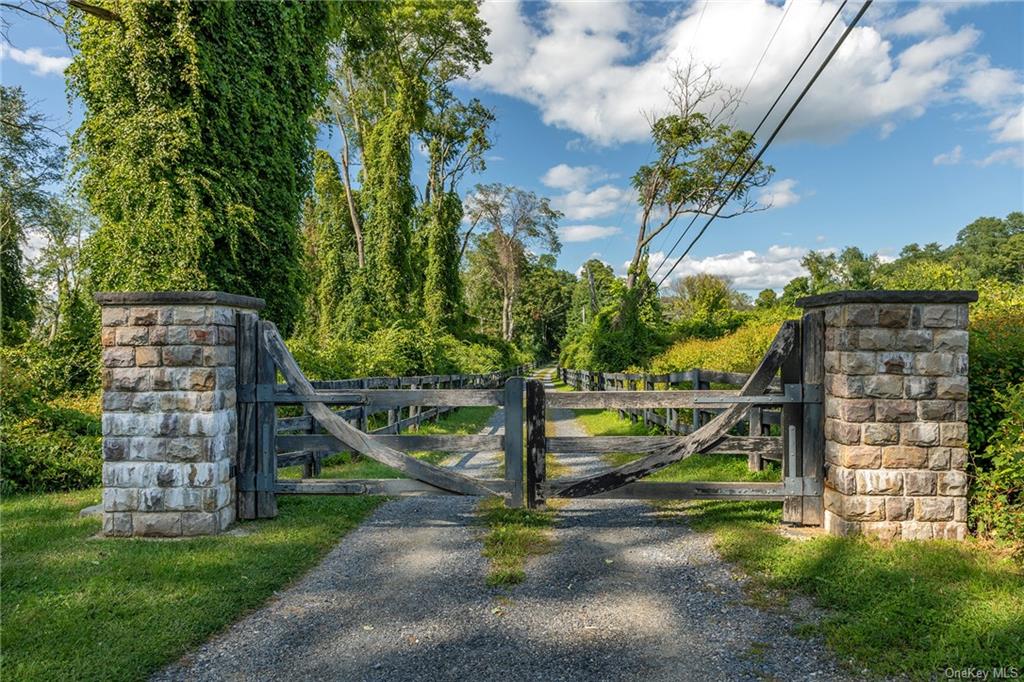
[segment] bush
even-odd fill
[[[1007,388],[999,394],[998,402],[1005,415],[992,435],[985,453],[992,466],[992,470],[979,473],[972,491],[970,517],[979,535],[1012,542],[1018,546],[1021,556],[1024,557],[1024,382]]]
[[[40,369],[30,359],[23,348],[3,348],[2,353],[4,391],[0,397],[0,425],[3,456],[0,462],[0,492],[7,494],[17,491],[64,491],[95,486],[101,482],[102,461],[100,403],[98,394],[88,398],[47,400],[39,376]]]
[[[677,342],[662,354],[654,358],[651,364],[651,371],[655,373],[667,373],[699,368],[712,369],[721,371],[752,372],[758,365],[777,334],[781,323],[772,321],[766,322],[760,321],[742,326],[732,334],[714,340],[696,339],[687,339]]]

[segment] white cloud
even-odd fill
[[[51,74],[61,74],[70,63],[72,58],[47,56],[38,48],[31,48],[24,50],[0,43],[0,60],[7,59],[26,66],[30,67],[35,75],[43,76]]]
[[[691,61],[717,66],[716,76],[728,85],[742,88],[786,8],[765,0],[693,3],[685,9],[660,17],[645,13],[644,5],[602,4],[599,12],[587,3],[554,3],[526,16],[517,2],[485,2],[480,11],[492,30],[489,41],[494,60],[470,81],[471,87],[486,88],[535,104],[545,123],[574,131],[600,146],[648,139],[648,125],[642,113],[663,111],[667,105],[670,65]],[[920,116],[932,102],[948,99],[959,87],[965,60],[981,34],[970,25],[941,36],[939,23],[924,13],[895,26],[906,35],[932,35],[899,52],[872,22],[885,22],[889,13],[879,8],[853,31],[782,133],[788,139],[836,140],[864,126],[898,123],[898,119]],[[788,3],[788,15],[748,90],[736,123],[749,129],[762,115],[834,12],[836,6],[827,0],[804,0]],[[846,27],[836,22],[810,61],[818,64]],[[810,76],[810,69],[793,83],[796,92]],[[891,22],[884,30],[894,32]]]
[[[998,142],[1015,142],[1024,141],[1024,105],[999,116],[990,123],[989,129],[994,131],[994,139]]]
[[[890,121],[886,121],[880,126],[879,133],[879,139],[883,140],[888,138],[896,129],[896,125]]]
[[[603,226],[586,224],[584,225],[574,225],[561,227],[559,230],[559,236],[562,242],[585,242],[609,237],[621,232],[620,227],[610,226]]]
[[[962,149],[961,145],[956,145],[951,151],[939,154],[934,157],[932,161],[933,165],[956,165],[960,163],[962,156]]]
[[[589,192],[578,190],[574,190],[552,199],[551,203],[553,207],[563,212],[568,220],[587,220],[607,216],[620,210],[632,203],[634,199],[634,194],[632,190],[618,188],[609,184],[605,184]]]
[[[549,187],[565,190],[584,190],[594,182],[606,179],[610,176],[597,166],[572,166],[562,163],[549,169],[541,178],[541,182]]]
[[[897,18],[883,23],[882,28],[883,32],[898,35],[932,35],[945,32],[947,28],[944,8],[936,5],[923,5]]]
[[[1024,167],[1024,147],[1016,146],[996,150],[985,158],[976,162],[976,166],[987,167],[994,164],[1009,163],[1016,165],[1020,167]]]
[[[736,288],[744,290],[756,290],[766,288],[782,288],[793,278],[807,274],[801,263],[801,259],[809,252],[804,247],[773,245],[764,254],[750,250],[712,255],[701,259],[685,258],[673,272],[666,285],[678,278],[700,273],[706,273],[730,278]],[[666,256],[661,252],[651,253],[648,270],[653,274]],[[658,277],[664,276],[664,267]]]
[[[799,203],[801,197],[794,189],[798,182],[793,179],[784,179],[772,183],[763,188],[760,193],[759,198],[760,203],[773,208],[781,208]]]
[[[972,70],[964,79],[964,84],[960,91],[962,95],[978,105],[989,107],[998,105],[1006,99],[1013,96],[1019,97],[1024,91],[1024,86],[1020,83],[1016,72],[1008,69],[991,67],[987,67],[987,60],[979,60]]]

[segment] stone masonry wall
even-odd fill
[[[102,310],[103,382],[103,534],[114,536],[173,536],[212,534],[224,530],[235,518],[234,466],[237,448],[235,373],[236,313],[242,310],[260,310],[263,300],[215,292],[97,293]]]
[[[866,533],[889,539],[963,538],[966,534],[968,371],[968,303],[978,298],[976,292],[922,292],[841,292],[803,299],[797,303],[806,308],[824,308],[825,320],[825,527],[831,533],[839,535]]]

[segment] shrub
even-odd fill
[[[1009,387],[998,395],[998,403],[1005,413],[991,437],[985,453],[992,466],[992,470],[979,473],[972,491],[970,517],[979,534],[996,539],[1010,541],[1017,545],[1024,558],[1024,382]]]
[[[651,371],[655,373],[665,373],[688,370],[694,368],[704,368],[722,371],[751,372],[757,367],[777,333],[781,323],[772,321],[760,321],[742,326],[733,333],[718,339],[709,340],[692,338],[677,342],[662,354],[654,358],[651,364]]]
[[[0,465],[0,491],[5,494],[17,491],[62,491],[94,486],[100,484],[102,465],[100,406],[98,394],[89,398],[46,400],[39,381],[38,370],[23,349],[4,348],[2,352],[4,390],[0,399],[0,426],[3,455]]]

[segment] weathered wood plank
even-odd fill
[[[363,408],[380,410],[397,407],[418,406],[442,406],[455,407],[478,406],[500,406],[502,402],[502,392],[497,389],[428,389],[406,390],[380,389],[357,389],[339,391],[319,390],[309,395],[302,395],[292,391],[274,391],[274,401],[278,404],[299,404],[313,402],[329,404],[357,405]]]
[[[257,412],[255,403],[251,400],[246,401],[238,400],[236,407],[238,426],[238,438],[236,482],[236,514],[239,519],[247,520],[256,519],[256,463],[258,444]],[[257,349],[259,343],[258,316],[250,312],[238,312],[236,316],[236,380],[238,384],[255,384]]]
[[[277,482],[276,490],[278,494],[350,495],[376,495],[399,496],[434,495],[455,495],[459,494],[443,488],[436,487],[422,481],[411,479],[369,479],[357,480],[335,479],[282,479]],[[501,494],[510,492],[507,482],[500,480],[480,480],[484,489],[495,492],[489,494]]]
[[[820,490],[824,480],[824,451],[825,445],[823,404],[819,402],[803,404],[802,455],[802,473],[805,491],[809,489]],[[819,309],[806,313],[802,320],[802,379],[805,387],[822,386],[825,377],[824,362],[824,311]],[[822,495],[804,495],[802,502],[802,525],[819,526],[824,522]]]
[[[310,402],[308,408],[313,417],[330,433],[354,450],[374,460],[403,472],[408,476],[455,493],[474,495],[492,495],[497,493],[478,480],[416,459],[377,442],[374,437],[357,430],[332,412],[328,406],[319,402]],[[269,350],[287,382],[290,390],[298,395],[314,396],[315,392],[303,374],[272,323],[267,323],[263,328],[264,346]]]
[[[781,428],[784,453],[782,463],[784,481],[800,476],[802,471],[802,426],[803,404],[789,404],[783,406]],[[802,376],[802,341],[799,322],[797,328],[798,342],[783,362],[780,373],[783,384],[793,384],[800,383]],[[802,523],[802,498],[798,496],[788,496],[783,503],[782,521],[786,523]]]
[[[274,486],[277,474],[276,453],[274,442],[276,431],[276,405],[271,401],[263,401],[258,399],[256,403],[256,420],[258,432],[258,442],[256,468],[256,510],[257,518],[274,518],[278,514]],[[256,367],[256,385],[274,385],[276,381],[276,372],[273,358],[264,341],[258,344]],[[266,321],[259,321],[260,339],[265,338],[265,330],[270,323]]]
[[[679,442],[681,436],[605,436],[583,437],[562,437],[556,436],[547,438],[546,446],[548,452],[563,453],[613,453],[617,452],[636,453],[650,453]],[[782,446],[781,439],[773,437],[762,437],[756,438],[737,436],[725,436],[713,445],[703,450],[702,453],[744,454],[756,452],[766,459],[781,460],[782,454]]]
[[[503,447],[503,435],[391,435],[379,434],[375,432],[373,436],[375,441],[389,447],[405,451],[483,452],[491,451],[501,451]],[[350,451],[349,447],[341,440],[330,434],[317,434],[315,435],[280,435],[276,438],[278,451],[312,450],[323,449],[333,453]]]
[[[544,385],[538,380],[529,380],[526,385],[526,446],[527,450],[526,459],[527,474],[526,485],[527,506],[532,509],[544,505],[544,498],[540,487],[546,479],[546,410]]]
[[[714,396],[726,399],[739,396],[738,391],[696,391],[692,390],[648,391],[627,390],[602,392],[590,391],[562,392],[553,392],[547,396],[547,405],[552,408],[574,408],[579,409],[600,408],[604,409],[615,408],[661,408],[665,407],[686,408],[694,407],[699,397]]]
[[[511,485],[511,494],[507,499],[506,505],[513,508],[522,508],[524,500],[523,471],[523,407],[524,381],[523,377],[512,377],[506,381],[504,392],[504,452],[505,480]]]
[[[593,495],[594,498],[606,499],[696,500],[705,499],[750,500],[783,500],[783,483],[773,482],[763,483],[679,482],[648,482],[642,481],[632,483]],[[565,485],[566,481],[557,480],[545,485],[544,493],[550,497],[559,497],[561,491],[566,489]]]
[[[558,487],[558,495],[568,497],[583,497],[615,489],[628,484],[675,462],[711,447],[743,418],[750,406],[741,404],[729,407],[705,425],[691,434],[646,457],[589,478],[565,483]],[[745,396],[762,394],[797,342],[797,323],[790,321],[783,324],[757,369],[738,393]]]

